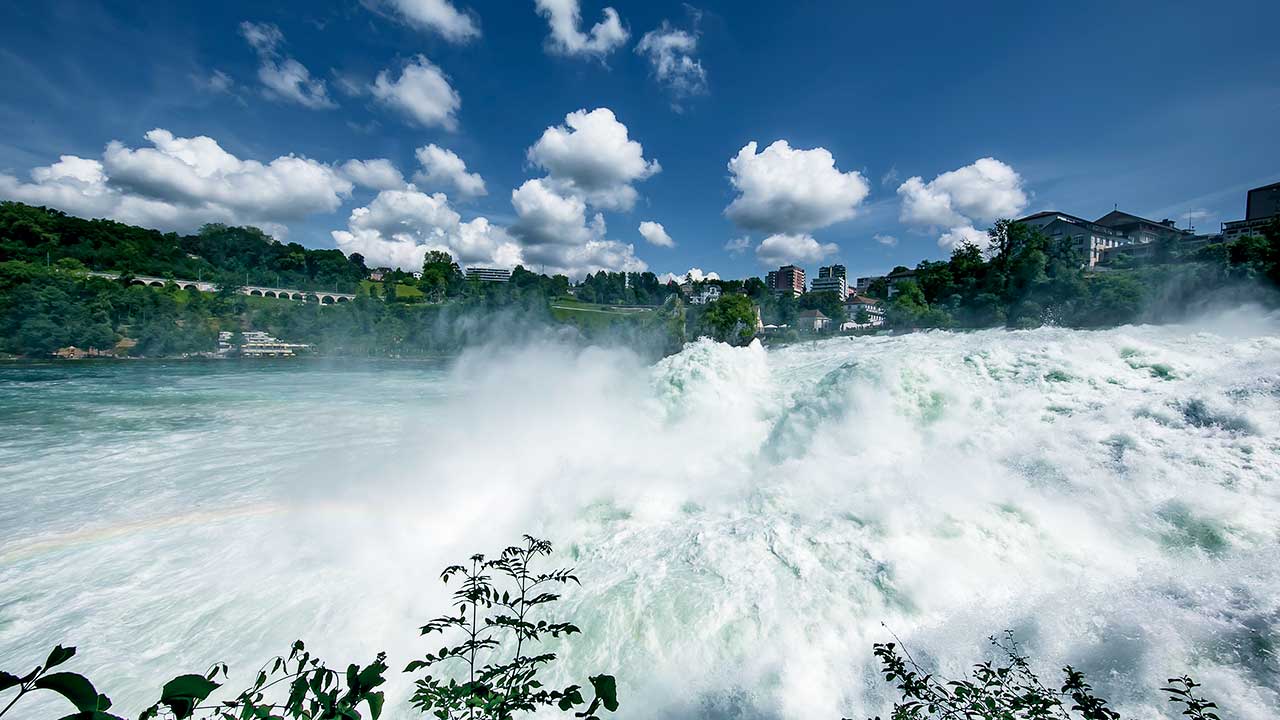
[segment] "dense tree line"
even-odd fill
[[[653,272],[628,273],[602,271],[587,275],[575,290],[577,297],[586,302],[629,305],[661,305],[667,298],[681,293],[676,283],[661,284]]]
[[[43,357],[64,346],[110,350],[125,336],[137,342],[129,352],[150,355],[178,355],[215,349],[218,316],[229,314],[229,298],[177,290],[176,286],[152,288],[88,276],[76,271],[71,260],[62,260],[56,268],[19,261],[0,262],[0,352]]]
[[[1274,303],[1280,279],[1280,220],[1274,223],[1260,236],[1204,246],[1182,254],[1175,242],[1163,243],[1147,262],[1128,261],[1087,271],[1083,260],[1068,242],[1056,241],[1035,229],[1002,219],[989,231],[990,245],[986,252],[969,242],[954,249],[948,261],[923,261],[915,267],[914,278],[897,282],[886,307],[888,324],[896,328],[977,328],[999,326],[1030,328],[1048,324],[1082,328],[1107,327],[1126,323],[1177,320],[1217,302],[1225,304],[1251,300]],[[883,298],[889,295],[887,286],[876,289]]]
[[[587,322],[582,314],[560,317],[588,341],[625,343],[653,355],[677,352],[685,340],[704,335],[740,345],[754,336],[756,306],[765,324],[796,326],[801,311],[818,309],[837,325],[847,319],[842,299],[834,293],[774,294],[760,278],[692,282],[694,295],[715,283],[723,297],[710,305],[685,305],[678,285],[660,283],[654,273],[593,272],[575,286],[564,275],[546,276],[517,266],[506,284],[467,279],[453,258],[441,251],[427,252],[420,276],[398,270],[386,272],[380,284],[371,284],[361,256],[277,243],[255,229],[209,225],[193,236],[165,234],[108,221],[78,219],[53,210],[0,202],[0,352],[38,358],[70,345],[144,356],[174,356],[213,352],[218,331],[264,330],[286,341],[310,343],[321,353],[366,356],[445,354],[481,340],[520,338],[554,325],[551,302],[574,295],[583,302],[655,306],[654,312],[611,316],[606,323]],[[1152,258],[1087,271],[1073,248],[1017,223],[1001,220],[991,230],[988,250],[969,243],[956,248],[948,260],[919,262],[911,279],[895,283],[891,299],[886,282],[873,285],[869,293],[886,299],[887,321],[895,329],[1065,326],[1090,327],[1178,319],[1212,301],[1230,303],[1251,300],[1276,303],[1280,281],[1280,221],[1261,235],[1181,253],[1174,244],[1157,248]],[[236,274],[254,282],[357,292],[357,301],[333,306],[239,295]],[[139,286],[86,274],[89,269],[172,277],[211,279],[223,285],[219,293]]]
[[[550,299],[562,296],[568,286],[568,278],[539,275],[517,267],[507,284],[464,279],[451,260],[433,262],[454,267],[444,274],[444,290],[434,290],[438,277],[426,272],[415,287],[423,289],[418,295],[396,294],[395,283],[381,285],[382,298],[361,289],[354,301],[331,305],[242,295],[229,285],[217,293],[206,293],[175,286],[151,287],[87,275],[77,261],[64,259],[50,265],[14,260],[0,262],[0,353],[40,358],[67,346],[148,357],[192,355],[216,351],[218,331],[263,330],[285,341],[311,344],[319,354],[364,357],[447,355],[474,343],[511,342],[549,331],[556,323],[550,311]],[[654,356],[678,351],[686,336],[684,307],[677,297],[652,312],[620,317],[606,327],[576,323],[577,335],[585,341],[626,344]],[[439,292],[439,302],[432,302],[429,293]]]

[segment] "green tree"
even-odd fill
[[[748,297],[736,294],[723,295],[717,300],[707,305],[701,319],[703,332],[715,339],[733,345],[745,345],[751,341],[756,331],[756,318],[754,306]]]
[[[899,281],[896,286],[894,296],[886,308],[886,324],[896,329],[904,329],[916,327],[929,309],[923,292],[915,282],[910,280]]]

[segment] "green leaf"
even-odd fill
[[[22,680],[18,677],[9,673],[0,671],[0,691],[3,691],[9,688],[21,684]]]
[[[89,680],[79,674],[67,672],[45,675],[36,680],[34,687],[52,691],[60,694],[69,701],[81,712],[93,712],[99,710],[99,695]]]
[[[205,699],[220,686],[203,676],[195,674],[187,674],[175,678],[164,685],[160,702],[170,708],[178,720],[184,720],[192,715],[196,706]]]
[[[370,709],[371,716],[371,720],[378,720],[381,714],[384,702],[384,693],[380,691],[369,694],[366,699]]]
[[[124,720],[123,718],[100,710],[84,711],[65,716],[58,720]]]
[[[66,648],[58,644],[51,652],[48,657],[45,664],[45,669],[50,669],[61,664],[75,655],[76,651],[75,647]]]
[[[616,680],[612,675],[601,675],[588,677],[598,699],[600,699],[606,709],[612,712],[616,711],[619,706],[616,695]]]

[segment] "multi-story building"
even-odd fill
[[[776,294],[791,293],[793,297],[803,294],[806,286],[805,279],[805,272],[802,268],[792,265],[781,266],[777,271],[771,271],[768,275],[767,283],[770,289]]]
[[[842,300],[847,297],[848,291],[845,266],[841,265],[835,265],[820,268],[818,277],[811,282],[811,292],[835,292]]]
[[[1165,240],[1174,241],[1182,240],[1193,235],[1191,231],[1177,228],[1173,220],[1165,219],[1158,222],[1120,211],[1115,210],[1094,221],[1099,225],[1110,228],[1127,237],[1132,244],[1143,244]]]
[[[1126,257],[1129,261],[1146,262],[1158,259],[1162,253],[1171,253],[1184,256],[1193,253],[1203,247],[1224,241],[1221,234],[1206,234],[1196,235],[1189,234],[1173,240],[1122,245],[1103,250],[1098,264],[1107,265]]]
[[[1262,230],[1280,215],[1280,183],[1273,184],[1252,189],[1248,192],[1246,206],[1246,219],[1223,223],[1221,227],[1223,241],[1233,241],[1246,236],[1262,234]]]
[[[845,279],[841,277],[830,277],[826,278],[817,278],[812,281],[810,291],[813,292],[831,292],[836,293],[842,299],[848,296],[848,289]]]
[[[1280,215],[1280,182],[1271,184],[1250,190],[1247,195],[1246,210],[1246,220],[1253,220],[1270,219]]]
[[[511,277],[511,271],[506,269],[496,268],[489,268],[472,266],[467,268],[465,277],[469,280],[477,280],[487,282],[508,282]]]
[[[1122,245],[1131,244],[1129,238],[1118,230],[1068,214],[1055,211],[1049,211],[1034,214],[1016,221],[1020,224],[1039,229],[1052,240],[1069,242],[1079,254],[1086,268],[1094,268],[1101,259],[1104,251]]]
[[[870,285],[874,282],[883,278],[885,276],[869,276],[867,277],[858,277],[856,280],[854,289],[857,294],[864,294],[869,291]]]
[[[849,322],[845,324],[853,328],[860,328],[884,325],[884,308],[876,299],[856,294],[850,296],[844,305]],[[865,312],[867,316],[867,322],[861,324],[856,321],[860,312]]]

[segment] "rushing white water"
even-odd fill
[[[1273,718],[1280,702],[1280,386],[1280,318],[1244,310],[1191,326],[1122,328],[1098,333],[1051,329],[832,340],[771,351],[698,342],[652,367],[621,351],[545,345],[470,353],[452,366],[104,365],[0,369],[0,669],[32,665],[57,640],[81,647],[74,664],[131,713],[153,700],[162,679],[224,659],[246,674],[298,636],[338,665],[388,650],[394,670],[428,649],[415,627],[446,607],[439,569],[474,552],[495,550],[529,532],[551,539],[584,581],[566,600],[584,634],[561,649],[568,680],[605,670],[619,676],[624,717],[839,718],[881,713],[889,698],[869,650],[894,632],[920,657],[953,673],[986,656],[985,636],[1012,628],[1046,673],[1074,663],[1130,718],[1170,712],[1156,689],[1171,675],[1190,672],[1234,719]]]

